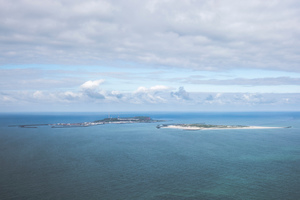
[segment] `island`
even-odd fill
[[[37,124],[17,125],[10,125],[10,127],[30,128],[36,128],[39,126],[50,126],[53,128],[62,128],[81,127],[86,127],[98,125],[111,124],[122,124],[141,123],[147,123],[164,122],[164,120],[155,120],[147,116],[136,116],[134,117],[125,117],[119,118],[121,117],[116,118],[112,118],[112,117],[102,119],[91,122],[70,123],[66,123],[46,124]]]
[[[144,123],[152,123],[165,122],[165,120],[155,120],[148,116],[137,116],[133,117],[125,117],[119,118],[121,117],[114,118],[110,117],[99,120],[98,120],[91,122],[69,123],[44,124],[38,124],[16,125],[10,125],[10,127],[31,128],[36,128],[42,126],[49,126],[52,128],[63,128],[82,127],[86,127],[98,125],[113,124],[121,124]],[[166,128],[176,129],[189,130],[205,130],[238,129],[266,129],[287,128],[291,128],[291,126],[285,127],[274,127],[256,126],[234,125],[214,125],[202,123],[195,123],[193,124],[160,124],[156,126],[157,129]]]
[[[268,129],[285,128],[291,128],[291,126],[285,127],[273,127],[257,126],[253,126],[235,125],[215,125],[199,123],[195,123],[197,124],[164,124],[155,126],[159,129],[162,128],[180,129],[185,130],[208,130],[233,129]]]

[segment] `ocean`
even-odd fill
[[[277,200],[300,200],[300,112],[260,112],[210,113],[201,112],[197,113],[169,112],[127,113],[109,113],[113,117],[149,116],[154,119],[162,119],[168,121],[156,123],[122,124],[110,124],[86,127],[62,128],[52,128],[48,126],[41,126],[37,128],[30,128],[10,127],[10,125],[89,122],[108,117],[107,113],[0,113],[0,199],[59,199],[142,200],[177,200],[211,199],[264,200],[268,199]],[[293,126],[287,129],[219,130],[206,130],[190,131],[175,129],[157,129],[156,125],[163,123],[199,123],[229,125],[277,126]]]

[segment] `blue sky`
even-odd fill
[[[300,44],[299,40],[300,30],[300,4],[297,0],[277,1],[259,1],[241,2],[230,0],[203,0],[199,1],[187,0],[115,1],[98,0],[74,1],[62,0],[50,1],[22,0],[10,1],[0,0],[0,112],[51,111],[155,111],[255,111],[300,110]]]

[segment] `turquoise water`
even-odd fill
[[[239,199],[300,199],[300,112],[252,113],[114,113],[110,115],[128,116],[147,115],[155,119],[166,119],[170,123],[198,123],[236,125],[280,126],[293,126],[289,129],[225,130],[187,131],[172,129],[156,129],[156,124],[110,124],[81,128],[58,128],[54,129],[49,127],[27,128],[8,127],[8,125],[18,124],[74,122],[94,121],[108,116],[103,113],[98,114],[92,113],[0,114],[0,199],[134,199]]]

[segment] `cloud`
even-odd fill
[[[105,90],[99,87],[104,81],[105,80],[101,79],[99,80],[91,81],[87,81],[80,86],[80,96],[84,96],[87,98],[84,100],[88,101],[92,101],[91,100],[98,102],[100,102],[98,101],[106,103],[113,102],[119,102],[125,95],[120,92],[116,90],[110,91]]]
[[[253,105],[270,105],[279,104],[279,102],[282,102],[282,98],[285,96],[290,96],[294,94],[276,94],[278,95],[270,94],[250,93],[217,93],[215,94],[209,94],[202,103],[204,104],[217,105],[234,105],[238,106]]]
[[[239,85],[258,86],[268,86],[287,85],[300,85],[300,78],[282,77],[276,77],[256,78],[251,78],[253,79],[245,78],[225,79],[210,79],[206,80],[200,79],[196,79],[192,77],[188,78],[184,78],[182,82],[186,83],[197,84],[219,85]]]
[[[213,101],[215,98],[211,95],[208,96],[208,98],[207,96],[205,100],[208,101]]]
[[[14,98],[13,97],[11,94],[0,92],[0,102],[4,104],[8,103],[12,103],[16,102],[16,99]]]
[[[171,88],[163,85],[155,85],[157,86],[150,87],[150,91],[165,91],[170,89]]]
[[[118,91],[111,91],[109,95],[110,96],[118,98],[116,99],[120,99],[125,95],[123,94]]]
[[[106,92],[100,89],[99,86],[105,81],[101,79],[99,80],[91,81],[87,81],[80,86],[82,93],[91,99],[106,99]]]
[[[35,91],[33,94],[33,97],[37,99],[40,99],[44,97],[43,92],[39,91]]]
[[[0,69],[0,90],[49,90],[54,89],[78,87],[78,84],[82,83],[82,79],[84,78],[84,72],[82,77],[78,77],[79,72],[68,70],[50,70],[46,69],[28,68],[13,68],[11,69]]]
[[[98,80],[92,81],[88,81],[84,83],[80,86],[81,89],[86,90],[94,90],[98,88],[100,84],[101,84],[105,81],[102,79]]]
[[[300,26],[298,18],[300,6],[298,0],[274,1],[264,1],[256,0],[244,2],[232,0],[218,0],[184,1],[180,0],[160,1],[147,0],[142,2],[131,0],[127,1],[117,0],[113,2],[106,0],[69,1],[65,0],[49,1],[24,0],[12,1],[0,0],[0,64],[61,64],[82,65],[112,63],[116,64],[115,60],[136,63],[143,66],[167,66],[200,70],[225,70],[235,68],[256,68],[263,69],[300,72],[299,65],[299,45]]]
[[[166,96],[164,95],[172,88],[162,85],[158,85],[148,88],[144,87],[140,87],[130,95],[127,97],[131,100],[129,101],[136,104],[149,103],[155,104],[158,103],[165,103],[168,101],[162,96]]]
[[[227,110],[236,109],[243,110],[267,108],[271,110],[282,110],[286,109],[293,110],[300,110],[300,97],[299,93],[212,93],[202,93],[188,92],[181,86],[177,91],[167,86],[159,85],[161,86],[143,87],[139,87],[136,91],[125,92],[114,90],[105,90],[98,87],[90,87],[94,89],[83,90],[79,85],[78,90],[70,91],[42,91],[38,90],[34,91],[12,91],[0,92],[0,111],[9,111],[9,109],[16,109],[19,105],[21,110],[26,108],[37,108],[47,110],[51,104],[54,110],[59,111],[65,107],[72,107],[73,111],[79,110],[83,104],[85,109],[96,111],[101,105],[104,109],[113,110],[117,108],[125,110],[129,110],[142,104],[142,108],[161,110],[171,109],[173,111],[186,109],[196,111],[223,109]]]
[[[169,90],[172,88],[162,85],[155,85],[157,86],[153,86],[149,88],[147,88],[142,86],[138,88],[135,92],[136,93],[155,93]]]
[[[82,98],[82,94],[81,93],[77,93],[69,91],[65,91],[67,92],[59,93],[58,95],[60,99],[71,102],[73,101],[80,100]]]
[[[185,91],[184,87],[179,87],[178,91],[176,92],[171,92],[171,96],[174,97],[179,100],[180,99],[187,100],[191,100],[189,96],[189,93]]]
[[[103,94],[100,93],[102,92],[98,92],[91,90],[90,90],[83,91],[85,92],[83,93],[92,99],[105,99],[105,95]]]

